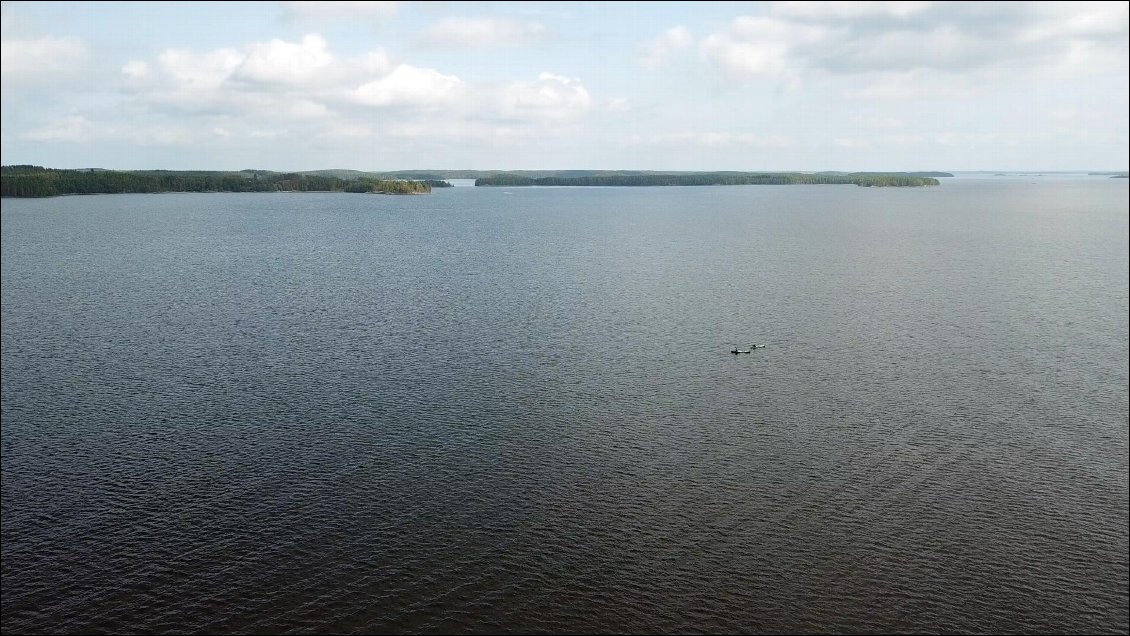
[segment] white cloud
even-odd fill
[[[105,134],[99,134],[100,137],[114,136],[120,138],[124,138],[140,145],[151,146],[181,146],[194,143],[197,139],[198,131],[190,130],[180,126],[147,126],[128,130],[110,130]]]
[[[979,146],[1004,144],[1015,145],[1016,139],[997,132],[966,132],[944,131],[930,135],[927,140],[936,144],[946,146],[954,146],[966,148],[975,148]]]
[[[59,142],[82,143],[108,139],[124,140],[143,145],[176,145],[188,143],[193,139],[193,132],[181,126],[140,125],[134,124],[123,125],[117,124],[95,124],[82,115],[69,115],[26,133],[21,138],[41,142]]]
[[[321,119],[329,116],[333,113],[326,105],[315,101],[304,99],[298,99],[289,102],[285,105],[285,109],[281,114],[290,119]]]
[[[232,74],[244,60],[244,55],[233,49],[222,49],[207,53],[199,54],[187,49],[168,49],[158,56],[158,65],[163,73],[164,77],[168,78],[178,91],[186,96],[214,91],[220,87]]]
[[[792,53],[796,48],[816,42],[828,36],[824,27],[806,25],[772,18],[743,16],[735,19],[724,32],[712,34],[703,39],[700,45],[701,56],[731,73],[738,75],[765,75],[782,73],[790,67]]]
[[[23,80],[48,79],[52,76],[80,71],[87,64],[89,56],[88,46],[81,39],[73,37],[48,37],[21,39],[16,38],[0,40],[0,70],[5,83]]]
[[[320,130],[318,134],[319,138],[331,140],[348,140],[353,141],[361,139],[370,139],[374,134],[374,130],[370,125],[362,123],[356,123],[345,121],[332,122]]]
[[[625,98],[611,98],[606,103],[604,109],[610,112],[619,113],[629,112],[633,109],[629,100]]]
[[[592,104],[592,99],[586,88],[576,79],[550,73],[540,73],[536,82],[513,82],[505,86],[499,93],[497,100],[499,113],[504,117],[514,120],[532,120],[539,121],[572,119],[588,112]]]
[[[773,2],[770,9],[772,14],[785,17],[806,19],[851,18],[878,16],[888,16],[903,18],[923,12],[932,6],[934,2],[896,1],[889,2],[871,1],[816,2],[794,1]]]
[[[147,104],[157,105],[183,113],[218,111],[231,107],[244,96],[228,88],[227,81],[245,58],[242,52],[230,48],[201,53],[186,49],[169,49],[161,53],[153,64],[139,59],[131,61],[122,67],[122,74],[127,80],[124,87]]]
[[[891,146],[919,146],[928,143],[931,139],[930,135],[922,133],[896,133],[881,135],[875,138],[876,144]]]
[[[705,60],[734,75],[744,76],[813,73],[852,75],[920,70],[963,73],[986,83],[998,78],[983,71],[997,69],[1009,77],[1087,74],[1115,71],[1125,67],[1128,29],[1128,3],[990,3],[868,2],[800,3],[786,2],[772,4],[769,17],[741,16],[701,41],[700,50]]]
[[[284,5],[294,17],[302,19],[334,20],[339,19],[351,20],[362,19],[384,19],[393,17],[397,14],[400,3],[395,1],[340,1],[327,0],[323,1],[303,1],[285,2]]]
[[[124,65],[121,70],[124,75],[136,80],[146,80],[150,78],[150,69],[148,64],[143,61],[131,61]]]
[[[1130,35],[1130,4],[1123,2],[1114,3],[1100,2],[1071,2],[1067,3],[1042,3],[1036,6],[1036,18],[1033,23],[1020,30],[1015,38],[1016,45],[1030,47],[1042,53],[1041,64],[1058,78],[1070,78],[1080,74],[1117,73],[1125,76],[1127,72],[1128,35]]]
[[[465,83],[456,76],[445,75],[433,69],[420,68],[401,63],[389,75],[362,85],[354,92],[355,99],[360,103],[372,106],[409,106],[422,107],[435,106],[453,102],[462,94]]]
[[[245,57],[232,75],[235,79],[254,82],[300,85],[316,80],[322,72],[334,62],[334,57],[329,53],[325,39],[315,33],[304,37],[301,43],[291,43],[276,39],[265,43],[256,43],[250,46]]]
[[[965,33],[951,25],[943,25],[928,31],[890,31],[865,37],[847,38],[835,47],[826,47],[819,55],[819,63],[825,68],[835,70],[892,70],[921,68],[944,69],[964,69],[977,66],[991,59],[999,45],[990,40]]]
[[[855,117],[853,121],[855,125],[863,128],[874,129],[884,129],[888,130],[895,129],[901,129],[906,127],[906,122],[901,119],[893,117],[859,115]]]
[[[249,129],[245,134],[246,137],[250,139],[265,140],[277,139],[285,136],[289,131],[283,127],[282,129],[276,128],[268,130],[260,129]]]
[[[102,159],[197,166],[337,165],[402,167],[432,163],[558,167],[598,163],[611,167],[720,168],[813,168],[846,157],[844,168],[940,161],[956,169],[999,161],[1012,166],[1125,164],[1129,96],[1127,3],[753,3],[746,18],[735,4],[724,21],[698,20],[691,4],[656,13],[621,6],[614,11],[620,24],[634,20],[645,30],[630,40],[606,27],[610,13],[540,5],[500,13],[417,6],[393,23],[396,4],[307,3],[177,11],[182,40],[170,50],[143,54],[153,37],[136,40],[141,14],[129,8],[99,34],[106,47],[64,35],[81,35],[91,14],[84,4],[47,16],[33,3],[3,3],[4,157],[18,163],[105,165]],[[480,49],[446,53],[417,47],[429,27],[447,43],[464,47],[536,42],[552,35],[564,48],[539,46],[485,54]],[[225,26],[253,18],[264,36],[245,41]],[[441,19],[449,13],[507,18],[467,23]],[[681,71],[641,74],[630,69],[640,63]],[[192,48],[191,36],[204,32],[217,44]],[[305,23],[322,19],[349,19],[320,30]],[[167,144],[170,150],[136,153],[138,144]],[[1010,153],[990,149],[1016,142],[1022,150]],[[379,41],[367,26],[382,25]]]
[[[440,148],[452,144],[522,147],[575,138],[585,117],[593,112],[624,113],[632,108],[627,98],[594,97],[579,78],[555,73],[486,82],[468,82],[451,72],[392,58],[383,48],[344,57],[322,35],[311,33],[294,39],[271,39],[212,49],[169,48],[151,56],[112,61],[119,82],[99,82],[109,99],[92,100],[82,113],[46,110],[21,122],[23,143],[62,147],[64,143],[180,147],[204,154],[218,149],[284,148],[296,144],[325,149],[344,146],[364,148],[365,139],[399,140],[400,148]],[[501,32],[509,42],[545,31],[538,23],[512,22],[506,29],[479,30],[463,44],[486,45]],[[64,56],[68,51],[86,53],[85,47],[71,47],[77,41],[61,40],[66,46],[41,49]],[[13,56],[12,40],[5,40],[5,81]],[[27,46],[22,48],[23,59],[32,59]]]
[[[628,140],[634,145],[679,146],[692,146],[702,148],[750,147],[755,148],[783,148],[791,146],[792,142],[784,136],[774,135],[766,137],[753,133],[740,133],[720,131],[664,133],[649,135],[634,135]]]
[[[1051,40],[1068,37],[1123,36],[1123,43],[1130,24],[1130,4],[1123,2],[1074,2],[1039,3],[1035,8],[1039,19],[1036,23],[1021,30],[1018,38],[1023,41],[1032,41]]]
[[[545,72],[532,81],[524,80],[474,85],[441,70],[393,62],[383,48],[348,60],[336,57],[323,37],[311,33],[298,42],[277,40],[203,52],[177,49],[166,50],[153,61],[133,60],[120,69],[139,108],[183,121],[187,116],[198,118],[200,130],[225,130],[211,137],[248,138],[258,129],[282,138],[297,130],[325,138],[349,137],[348,131],[367,130],[415,137],[429,133],[438,139],[441,125],[511,137],[517,134],[547,134],[573,123],[594,109],[594,99],[579,79]],[[626,98],[606,100],[606,111],[623,112],[630,107]]]
[[[38,141],[84,142],[92,138],[94,131],[94,127],[86,118],[80,115],[72,115],[63,118],[46,126],[33,130],[25,134],[23,138]]]
[[[969,132],[942,131],[926,133],[892,133],[863,137],[835,139],[835,146],[851,149],[863,149],[887,147],[907,147],[936,146],[966,148],[976,148],[980,146],[1017,145],[1016,138],[996,132]]]
[[[544,37],[548,31],[544,24],[536,21],[523,21],[507,19],[484,18],[450,17],[442,20],[428,29],[423,38],[427,44],[438,47],[461,48],[480,48],[529,45]]]
[[[388,72],[393,68],[389,57],[385,50],[382,48],[366,54],[356,60],[356,67],[360,74],[364,76],[376,74],[377,75],[382,75]]]
[[[340,60],[331,53],[325,40],[317,34],[309,34],[299,42],[274,41],[253,43],[241,49],[227,48],[202,53],[183,49],[170,49],[161,53],[154,63],[134,59],[121,68],[128,81],[126,86],[144,102],[183,112],[254,112],[265,117],[305,119],[321,117],[329,113],[329,101],[339,100],[356,86],[388,74],[391,68],[387,53],[380,49],[352,59]]]
[[[641,60],[642,65],[650,69],[657,69],[664,65],[672,54],[676,51],[690,47],[694,42],[694,37],[685,26],[680,25],[671,28],[655,39],[648,45]]]
[[[530,137],[528,131],[522,127],[476,121],[433,120],[429,121],[403,122],[394,124],[387,129],[386,133],[393,137],[418,141],[424,141],[442,139],[446,141],[473,142],[478,144],[497,145],[506,145],[518,143]]]
[[[977,93],[978,88],[971,78],[962,74],[928,72],[923,70],[905,72],[874,73],[868,76],[868,80],[843,91],[841,96],[855,100],[943,100],[968,98]]]

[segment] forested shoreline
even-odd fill
[[[0,196],[29,198],[79,194],[153,193],[176,192],[300,192],[335,191],[357,193],[413,194],[429,193],[433,187],[451,187],[446,181],[436,180],[382,179],[364,176],[349,179],[313,174],[286,173],[252,170],[235,172],[185,171],[131,171],[51,169],[38,166],[0,166]]]
[[[83,194],[192,192],[331,192],[409,194],[429,193],[434,187],[452,187],[446,178],[463,178],[450,175],[475,175],[475,186],[669,186],[847,184],[868,187],[913,187],[939,185],[936,176],[953,176],[941,172],[857,173],[825,172],[816,173],[676,172],[672,173],[632,171],[449,171],[373,173],[345,170],[333,170],[283,173],[264,170],[222,171],[178,171],[156,170],[123,171],[95,169],[56,169],[27,165],[0,166],[0,196],[25,198]]]
[[[534,178],[516,175],[499,175],[476,179],[475,186],[643,186],[779,185],[816,184],[852,184],[865,187],[914,187],[939,185],[939,181],[933,177],[919,176],[907,173],[851,173],[847,174],[771,173],[704,173],[700,174],[619,175],[576,177],[567,178],[555,177]]]

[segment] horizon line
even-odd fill
[[[1076,169],[1064,170],[987,168],[983,169],[915,169],[911,170],[843,169],[715,169],[703,170],[636,168],[405,168],[383,169],[342,168],[288,169],[250,168],[228,169],[204,168],[106,168],[95,166],[71,167],[54,167],[30,163],[3,163],[1,167],[32,166],[48,169],[65,170],[147,171],[160,170],[175,172],[207,171],[212,172],[246,172],[250,171],[292,173],[340,170],[345,171],[380,173],[403,172],[512,172],[524,171],[561,172],[579,171],[612,172],[632,171],[637,172],[665,172],[710,173],[726,172],[757,173],[872,172],[880,173],[893,172],[943,172],[980,173],[989,172],[1012,173],[1051,173],[1064,174],[1087,173],[1115,173],[1130,172],[1130,167],[1118,169]]]

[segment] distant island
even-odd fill
[[[429,193],[433,188],[452,187],[448,179],[475,179],[475,186],[662,186],[848,184],[867,187],[912,187],[938,185],[937,177],[953,177],[951,173],[939,172],[820,172],[812,173],[790,172],[674,172],[595,170],[521,171],[429,170],[382,172],[367,172],[352,170],[323,170],[285,173],[265,170],[219,171],[184,171],[150,170],[122,171],[99,169],[55,169],[29,165],[0,166],[0,197],[44,197],[83,194],[194,192],[331,192],[405,194]]]
[[[500,175],[475,179],[476,186],[672,186],[758,185],[835,184],[852,184],[865,187],[915,187],[939,185],[939,181],[931,176],[924,176],[920,173],[697,173],[693,174],[616,175],[573,177],[545,177],[535,178],[516,175]],[[932,173],[940,176],[946,173]]]
[[[468,179],[475,180],[503,176],[507,177],[552,178],[570,179],[592,177],[665,177],[669,176],[700,177],[708,175],[723,179],[733,177],[760,175],[848,176],[863,176],[892,175],[922,177],[954,177],[953,173],[934,171],[891,172],[853,172],[831,171],[812,172],[730,171],[657,171],[635,170],[447,170],[429,169],[431,170],[408,170],[374,173],[346,170],[324,170],[316,171],[312,174],[330,175],[345,178],[362,175],[377,176],[383,178],[414,179]]]
[[[0,166],[0,197],[45,197],[79,194],[194,192],[336,192],[396,194],[421,194],[431,192],[433,187],[452,187],[447,181],[428,179],[380,179],[363,173],[350,179],[310,173],[281,173],[259,170],[248,170],[237,172],[187,171],[116,171],[95,169],[77,170],[53,169],[26,165]]]

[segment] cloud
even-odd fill
[[[1121,39],[1124,45],[1130,19],[1130,6],[1124,2],[1067,2],[1065,3],[1042,3],[1036,6],[1036,19],[1034,23],[1022,29],[1018,39],[1036,41],[1057,40],[1063,38],[1106,38]]]
[[[389,127],[384,133],[392,137],[416,141],[433,141],[441,139],[445,141],[470,142],[495,146],[518,144],[530,138],[529,131],[520,126],[469,120],[436,120],[426,121],[399,122]]]
[[[662,133],[650,135],[634,135],[629,138],[629,142],[634,145],[669,146],[709,148],[715,149],[737,147],[768,148],[783,148],[791,146],[792,142],[784,136],[775,135],[766,137],[753,133],[739,133],[724,131],[704,131],[696,132]]]
[[[388,72],[393,68],[389,57],[383,48],[372,52],[367,53],[356,60],[356,72],[359,72],[362,76],[366,76],[374,74],[383,74]]]
[[[169,49],[161,53],[155,61],[132,60],[122,67],[126,88],[144,103],[184,113],[256,112],[267,117],[308,119],[329,114],[329,102],[343,100],[361,84],[389,74],[393,67],[386,52],[382,49],[344,60],[333,55],[324,39],[318,34],[308,34],[297,43],[278,40],[252,43],[240,49],[226,48],[203,52],[186,49]]]
[[[629,100],[625,98],[611,98],[605,103],[604,110],[609,112],[620,113],[628,112],[633,109]]]
[[[258,43],[251,45],[242,61],[231,76],[235,79],[253,82],[299,85],[308,83],[318,78],[321,73],[334,62],[334,57],[328,52],[326,40],[317,34],[312,34],[304,37],[301,43],[291,43],[276,39],[265,43]]]
[[[160,54],[157,65],[176,86],[189,90],[203,90],[217,88],[243,63],[244,55],[233,49],[222,49],[200,55],[188,49],[169,49]]]
[[[126,77],[129,87],[149,101],[167,105],[183,111],[207,110],[222,107],[230,101],[225,93],[225,84],[246,58],[244,54],[234,49],[226,48],[204,53],[198,53],[188,49],[169,49],[161,53],[154,64],[134,59],[123,66],[122,72]]]
[[[731,74],[742,75],[756,75],[779,74],[787,70],[794,61],[793,57],[796,49],[827,38],[827,29],[773,18],[744,16],[735,19],[725,31],[707,36],[699,45],[703,58],[712,62]]]
[[[372,106],[403,106],[424,107],[435,106],[454,102],[462,93],[466,84],[457,77],[443,74],[433,69],[419,68],[405,64],[400,64],[389,75],[362,85],[355,90],[354,94],[357,102]]]
[[[139,125],[132,123],[127,125],[105,124],[95,124],[82,115],[69,115],[21,135],[21,138],[39,142],[57,142],[80,143],[103,140],[124,140],[142,145],[178,145],[190,142],[193,138],[193,132],[181,126],[151,125]],[[213,133],[220,134],[219,130]]]
[[[550,73],[540,73],[536,82],[513,82],[503,87],[497,96],[498,113],[505,118],[512,120],[559,121],[575,118],[589,111],[592,104],[592,98],[579,79],[566,77]]]
[[[964,70],[978,67],[993,60],[1000,46],[990,39],[963,32],[952,25],[942,25],[930,31],[894,31],[863,37],[844,37],[835,48],[829,46],[818,52],[814,51],[811,60],[812,64],[834,72],[847,72],[928,69]]]
[[[55,76],[79,72],[88,63],[89,55],[88,47],[83,40],[75,37],[47,37],[22,39],[14,38],[0,40],[0,67],[4,83],[42,79],[49,81]]]
[[[284,101],[276,115],[284,119],[295,120],[314,120],[323,119],[332,115],[333,111],[326,105],[314,100],[299,98]]]
[[[875,1],[845,2],[820,2],[784,1],[772,3],[770,10],[772,14],[785,17],[806,19],[853,18],[884,16],[903,18],[923,12],[932,6],[934,2],[881,2]]]
[[[886,116],[859,115],[853,118],[853,123],[859,127],[869,129],[884,129],[888,130],[905,128],[907,124],[903,119]]]
[[[850,149],[866,149],[872,146],[872,140],[860,138],[840,138],[835,140],[835,144],[840,147]]]
[[[1127,133],[1127,3],[787,3],[729,4],[709,19],[666,18],[634,41],[607,30],[609,13],[540,6],[490,13],[442,6],[397,10],[397,4],[296,3],[256,9],[257,38],[232,39],[223,22],[250,19],[252,9],[180,12],[182,42],[148,52],[153,39],[130,41],[139,32],[129,15],[106,26],[98,42],[78,39],[89,11],[65,12],[52,21],[32,3],[6,3],[2,27],[5,158],[44,164],[74,156],[213,165],[218,161],[240,166],[302,162],[410,164],[441,162],[509,165],[591,163],[695,168],[751,165],[806,168],[844,156],[874,165],[943,157],[951,167],[979,165],[1000,157],[1013,165],[1124,164]],[[1023,148],[1013,154],[991,154],[989,132]],[[534,44],[552,35],[562,46],[487,51],[480,47]],[[607,56],[577,55],[571,46],[609,46]],[[420,50],[425,34],[454,49]],[[168,144],[172,151],[134,152],[140,144]],[[203,30],[211,19],[210,44],[189,44]],[[647,15],[625,8],[618,19],[632,19],[647,23]],[[388,41],[374,39],[371,25],[383,25]],[[348,23],[306,27],[317,21],[345,18]],[[450,13],[496,20],[442,19]],[[667,72],[641,73],[640,63]]]
[[[423,36],[423,41],[430,46],[448,48],[481,48],[529,45],[544,37],[548,31],[544,24],[536,21],[523,21],[507,19],[450,17],[442,20],[431,27]]]
[[[146,62],[136,60],[127,63],[121,69],[123,74],[135,80],[147,80],[150,76],[150,70],[149,66]]]
[[[964,74],[930,72],[922,70],[899,72],[887,72],[870,74],[865,82],[853,85],[842,92],[843,97],[855,100],[941,100],[969,98],[978,92],[978,87],[970,77]]]
[[[347,140],[368,139],[374,136],[374,129],[369,124],[344,121],[335,121],[324,127],[317,134],[320,139],[335,140]]]
[[[84,117],[80,115],[71,115],[40,128],[31,131],[25,134],[24,138],[36,141],[82,142],[91,139],[95,130],[93,125]]]
[[[330,20],[385,19],[395,17],[398,12],[400,2],[392,1],[340,1],[327,0],[323,1],[305,1],[283,2],[284,7],[293,18],[307,20]]]
[[[664,65],[673,52],[690,47],[694,43],[694,39],[690,31],[684,25],[670,28],[650,43],[646,49],[641,60],[643,66],[650,69],[657,69]]]
[[[447,140],[441,130],[458,139],[515,141],[553,135],[570,127],[594,109],[594,100],[580,79],[546,72],[533,79],[488,83],[473,83],[437,69],[392,60],[383,48],[350,58],[335,56],[325,38],[313,33],[296,41],[274,40],[208,51],[169,49],[152,60],[132,60],[121,68],[123,85],[134,99],[131,106],[154,118],[189,125],[208,132],[205,140],[284,139],[298,135],[324,140],[386,136],[416,139]],[[621,111],[629,107],[625,99],[609,101],[608,110]]]
[[[833,75],[927,71],[973,74],[997,68],[1012,75],[1054,71],[1088,73],[1103,72],[1125,66],[1128,30],[1127,3],[964,3],[894,2],[796,3],[773,3],[769,16],[740,16],[722,29],[703,38],[699,46],[703,59],[729,74],[743,76],[823,73]]]
[[[880,147],[899,147],[944,146],[964,148],[975,148],[980,146],[1017,145],[1017,140],[1011,136],[996,132],[968,132],[940,131],[928,133],[895,133],[849,138],[839,138],[834,141],[836,146],[849,149],[866,149]]]

